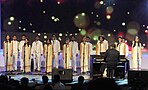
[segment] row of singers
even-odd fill
[[[52,36],[52,40],[48,39],[46,45],[45,43],[43,47],[43,43],[39,40],[39,36],[37,36],[35,41],[30,46],[29,41],[26,36],[27,35],[22,35],[22,39],[19,43],[17,40],[17,36],[15,35],[13,36],[13,40],[11,40],[9,35],[6,36],[6,40],[4,42],[3,52],[5,61],[6,69],[7,71],[16,70],[17,70],[17,62],[19,59],[20,63],[20,70],[27,71],[25,72],[30,72],[31,63],[30,58],[33,58],[34,66],[34,70],[40,71],[41,67],[41,56],[44,55],[45,60],[46,72],[51,72],[52,68],[53,67],[58,68],[58,57],[60,53],[60,42],[56,39],[56,35],[54,33]],[[64,64],[64,68],[73,68],[74,72],[76,72],[76,57],[77,57],[79,52],[78,49],[78,44],[73,35],[70,42],[69,38],[66,39],[65,43],[62,48],[62,55]],[[90,42],[90,38],[85,36],[84,36],[81,43],[80,44],[80,62],[81,72],[85,72],[89,71],[89,64],[90,56],[92,53],[92,45]],[[141,65],[142,51],[141,44],[138,37],[136,37],[135,40],[132,45],[132,61],[131,68],[137,68]],[[108,42],[103,35],[101,35],[96,45],[96,55],[100,55],[101,52],[106,52],[106,51],[108,48]],[[120,53],[120,55],[125,55],[126,58],[128,54],[128,46],[125,42],[125,39],[121,37],[118,37],[118,43],[116,43],[116,48]],[[70,65],[71,60],[73,61],[72,65]]]

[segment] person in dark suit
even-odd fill
[[[113,44],[109,47],[111,48],[107,50],[104,56],[104,58],[106,62],[102,65],[100,69],[101,75],[102,77],[105,69],[106,67],[108,71],[110,66],[112,68],[116,67],[120,58],[120,55],[119,50],[118,52],[115,48],[115,44]],[[113,73],[112,72],[111,77],[113,77]]]

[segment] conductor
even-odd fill
[[[104,56],[104,58],[106,62],[101,66],[100,71],[101,72],[101,76],[103,76],[103,75],[105,68],[107,68],[107,71],[108,71],[108,69],[111,67],[112,69],[117,66],[119,60],[119,57],[120,57],[119,51],[118,51],[115,49],[115,44],[113,44],[110,46],[110,49],[107,50]],[[114,73],[111,74],[111,77],[113,77],[113,75]],[[109,73],[107,72],[107,73]]]

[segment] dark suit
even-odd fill
[[[119,58],[120,56],[119,52],[115,49],[108,49],[105,54],[104,57],[104,58],[106,62],[101,66],[100,70],[103,75],[103,71],[104,73],[105,68],[115,66],[117,65],[119,60],[121,60]]]

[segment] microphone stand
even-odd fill
[[[47,53],[46,58],[46,73],[48,73],[47,70],[47,66],[48,54],[48,44],[47,46],[47,50],[46,55]]]
[[[24,44],[24,73],[26,73],[25,66],[25,50],[26,44]]]
[[[6,73],[8,70],[7,71],[8,67],[7,69],[8,66],[8,42],[6,42],[6,48],[7,46],[6,53]]]

